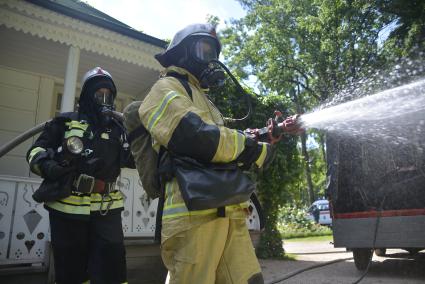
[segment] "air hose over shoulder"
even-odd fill
[[[251,98],[249,94],[245,91],[238,81],[231,72],[223,63],[218,60],[213,60],[209,63],[212,64],[216,63],[223,69],[224,69],[229,76],[232,80],[235,85],[238,92],[242,94],[245,99],[248,109],[248,110],[245,116],[241,118],[236,118],[224,117],[224,119],[228,122],[240,122],[245,120],[249,118],[252,114],[252,107]]]

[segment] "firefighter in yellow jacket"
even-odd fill
[[[187,27],[177,33],[166,50],[155,57],[165,69],[163,75],[154,85],[140,107],[139,112],[142,122],[153,137],[154,148],[164,147],[171,152],[205,162],[224,163],[235,161],[245,165],[256,164],[259,168],[270,156],[270,144],[257,142],[245,136],[243,132],[225,127],[221,113],[208,99],[205,94],[205,89],[221,82],[224,77],[223,70],[210,61],[218,58],[221,47],[213,26],[209,24],[195,24]],[[169,271],[169,283],[187,284],[192,283],[264,283],[261,269],[255,254],[246,225],[247,203],[233,205],[225,207],[225,217],[219,217],[216,209],[189,211],[185,205],[175,177],[165,184],[165,200],[162,218],[161,250],[162,258]],[[186,88],[180,81],[187,81]]]

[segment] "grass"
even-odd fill
[[[333,241],[333,236],[331,235],[325,235],[321,236],[314,236],[294,238],[284,239],[285,242],[308,242],[325,241]]]
[[[332,236],[332,231],[330,228],[323,226],[317,225],[315,225],[311,228],[297,228],[291,227],[289,226],[280,230],[283,239],[304,238],[308,237],[325,236]]]
[[[296,255],[292,254],[285,253],[283,260],[284,258],[284,260],[293,261],[297,260],[296,257]]]

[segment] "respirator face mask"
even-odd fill
[[[111,117],[111,113],[113,109],[114,95],[109,89],[103,88],[98,90],[94,93],[94,101],[96,104],[98,108],[99,112],[102,116],[102,119],[105,124],[109,123]]]
[[[224,72],[220,66],[216,61],[218,61],[218,51],[217,42],[213,38],[207,37],[202,37],[193,42],[190,52],[197,65],[201,67],[197,73],[199,81],[200,81],[201,87],[205,88],[218,87],[224,84],[225,77]]]

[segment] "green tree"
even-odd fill
[[[385,49],[386,55],[398,58],[405,56],[410,56],[419,51],[424,51],[425,47],[425,2],[420,0],[412,0],[408,1],[398,0],[378,0],[377,3],[377,7],[382,14],[387,16],[386,30],[387,28],[389,35],[385,42]]]
[[[247,16],[239,20],[232,21],[231,26],[222,33],[223,53],[228,63],[243,80],[253,74],[258,80],[257,88],[264,100],[258,100],[256,111],[268,103],[286,102],[283,106],[287,114],[307,112],[345,87],[347,83],[353,82],[367,73],[368,67],[372,68],[382,62],[377,41],[379,34],[388,20],[388,16],[380,12],[370,1],[364,0],[238,0],[247,12]],[[262,203],[266,204],[270,230],[266,229],[264,246],[261,247],[260,256],[273,256],[272,250],[278,242],[275,235],[275,217],[280,205],[290,201],[283,198],[290,196],[305,196],[299,193],[299,186],[307,188],[308,202],[314,201],[315,193],[323,191],[324,181],[324,170],[323,151],[310,151],[306,146],[307,136],[302,136],[301,143],[305,176],[304,181],[299,171],[293,173],[294,169],[300,170],[300,156],[295,138],[288,138],[291,143],[282,151],[274,166],[279,168],[274,168],[259,175],[259,190]],[[271,190],[278,185],[279,190]],[[268,117],[262,112],[262,118]],[[269,105],[269,112],[274,108]],[[286,171],[287,177],[281,172]]]

